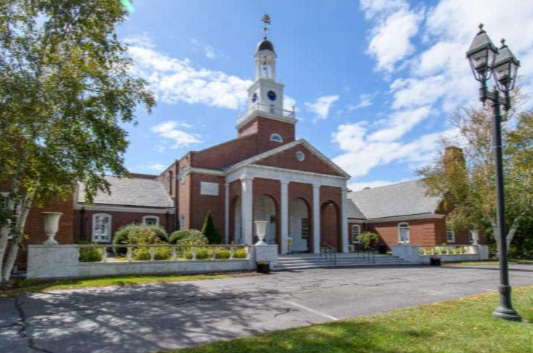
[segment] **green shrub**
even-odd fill
[[[183,230],[176,231],[171,234],[169,238],[169,243],[172,244],[176,244],[177,242],[190,234],[190,231],[185,229]]]
[[[99,248],[89,247],[83,247],[79,249],[79,261],[82,262],[98,262],[102,261],[103,255],[103,249]]]
[[[132,250],[132,258],[137,261],[147,261],[151,259],[150,248],[137,248]],[[172,251],[170,248],[162,247],[155,247],[154,250],[154,260],[168,260],[172,258]]]
[[[234,250],[234,258],[247,258],[247,254],[246,249],[238,249]]]
[[[196,259],[199,260],[210,259],[212,256],[212,252],[211,248],[196,248]],[[193,259],[193,254],[192,249],[188,250],[184,250],[184,257],[187,259]]]
[[[222,248],[218,248],[216,249],[215,258],[218,259],[229,259],[230,257],[230,251],[226,249]]]
[[[189,234],[186,236],[178,240],[177,243],[179,245],[203,245],[208,244],[208,240],[200,231],[192,229],[188,230]]]
[[[168,236],[166,232],[162,227],[158,226],[139,225],[131,224],[120,228],[115,234],[113,241],[114,244],[138,244],[142,242],[146,242],[150,244],[160,242],[168,242]]]
[[[379,240],[379,235],[375,233],[367,231],[362,233],[359,237],[359,241],[363,244],[365,248],[372,248]]]
[[[201,231],[204,236],[208,239],[209,244],[221,244],[222,242],[222,238],[218,229],[214,224],[214,223],[211,212],[210,210],[207,214]]]

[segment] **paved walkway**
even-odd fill
[[[498,282],[498,270],[494,267],[450,268],[410,267],[406,268],[375,268],[319,269],[300,272],[284,272],[268,275],[204,281],[56,292],[0,300],[0,352],[20,353],[24,352],[81,353],[143,353],[189,346],[276,330],[362,315],[368,315],[398,308],[460,297],[495,290]],[[533,266],[517,266],[512,267],[512,286],[533,285]]]

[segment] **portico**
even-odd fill
[[[266,238],[269,243],[278,244],[280,253],[285,254],[292,252],[320,252],[320,244],[325,241],[339,251],[348,252],[348,240],[346,203],[347,193],[346,185],[347,177],[280,168],[255,164],[242,164],[234,167],[226,176],[226,204],[230,206],[226,210],[226,229],[230,242],[249,244],[254,243],[254,221],[260,220],[269,221]],[[333,218],[322,210],[330,205],[334,210]]]

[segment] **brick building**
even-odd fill
[[[348,251],[350,244],[357,243],[357,235],[366,230],[376,231],[388,246],[404,242],[423,245],[433,245],[445,242],[466,244],[470,241],[467,233],[452,234],[445,229],[444,214],[438,212],[439,200],[426,197],[424,188],[416,181],[347,194],[347,180],[351,177],[304,139],[295,140],[296,113],[284,109],[283,85],[276,80],[276,54],[273,44],[265,39],[258,44],[255,56],[255,81],[249,88],[249,110],[236,120],[237,138],[200,151],[191,151],[173,163],[159,175],[133,174],[130,179],[109,177],[111,194],[97,194],[92,205],[84,204],[84,185],[80,185],[72,200],[54,202],[43,209],[32,209],[27,222],[26,233],[30,236],[29,243],[38,244],[44,242],[42,211],[63,211],[57,240],[62,244],[81,241],[110,243],[117,228],[133,223],[155,224],[164,227],[169,233],[178,229],[200,229],[208,212],[212,212],[215,225],[221,232],[226,243],[254,243],[254,220],[268,221],[266,241],[278,245],[280,253],[288,253],[290,238],[292,244],[291,251],[318,253],[324,243],[344,252]]]

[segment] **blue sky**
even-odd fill
[[[297,105],[297,137],[306,139],[353,176],[349,184],[354,189],[413,179],[415,168],[430,162],[434,158],[439,136],[454,137],[455,131],[445,122],[448,115],[460,106],[475,102],[477,88],[464,55],[481,21],[495,43],[503,36],[513,51],[522,61],[523,86],[527,92],[533,89],[533,1],[457,0],[410,1],[402,0],[261,0],[136,0],[130,17],[119,29],[120,37],[130,45],[129,52],[135,63],[134,72],[146,78],[157,96],[158,105],[150,116],[140,109],[138,115],[139,125],[127,127],[131,144],[126,155],[126,164],[130,171],[155,174],[190,150],[199,150],[236,137],[236,118],[246,110],[246,89],[253,78],[253,53],[262,36],[262,16],[267,12],[272,18],[270,37],[278,55],[277,78],[284,83],[287,103]]]

